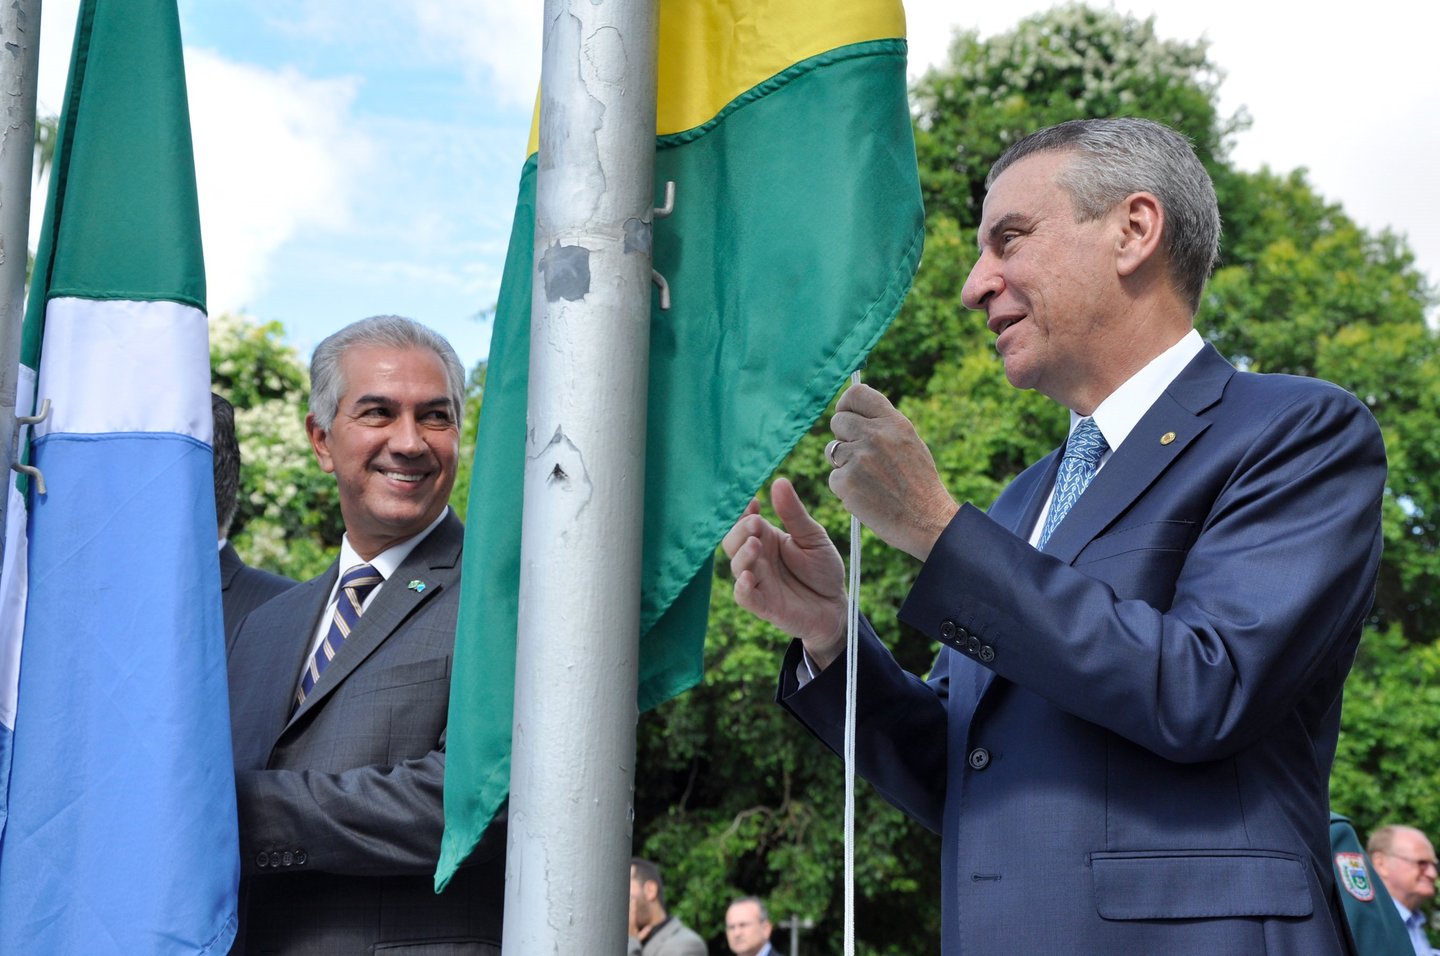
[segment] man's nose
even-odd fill
[[[983,252],[972,269],[962,289],[962,302],[967,309],[980,310],[985,307],[989,299],[999,292],[1003,284],[997,264],[989,252]]]
[[[421,426],[417,419],[412,415],[405,414],[398,417],[392,426],[389,436],[389,444],[392,451],[409,456],[419,455],[426,447]]]

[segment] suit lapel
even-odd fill
[[[295,586],[252,614],[229,652],[230,690],[235,726],[244,730],[235,739],[237,767],[265,767],[274,744],[289,719],[302,663],[338,572],[334,565],[324,574]]]
[[[1070,564],[1082,550],[1106,529],[1165,472],[1187,446],[1210,426],[1202,413],[1217,401],[1234,369],[1208,345],[1155,401],[1054,531],[1047,544],[1046,553]]]
[[[388,639],[423,605],[433,599],[454,576],[463,542],[463,526],[452,512],[406,559],[387,580],[305,700],[292,716],[287,726],[321,705],[354,671]]]
[[[1210,425],[1201,415],[1218,401],[1235,369],[1208,344],[1154,403],[1053,532],[1045,552],[1068,563],[1156,481],[1183,450]],[[1041,477],[1028,489],[1016,510],[994,516],[1018,536],[1028,541],[1053,484],[1064,449],[1063,445],[1032,469]],[[976,685],[977,709],[994,682],[995,671],[977,666]]]

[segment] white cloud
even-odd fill
[[[268,262],[284,243],[308,226],[333,231],[348,226],[356,191],[373,159],[374,145],[354,126],[350,113],[358,81],[351,79],[310,79],[291,69],[272,71],[227,60],[208,50],[186,50],[186,64],[211,312],[244,308],[262,290]]]
[[[541,5],[510,0],[413,0],[410,8],[421,30],[430,42],[445,50],[463,65],[472,83],[493,89],[505,103],[515,106],[529,106],[534,102],[540,75],[542,27]]]
[[[306,39],[320,45],[372,46],[376,54],[400,61],[437,61],[459,67],[474,90],[507,106],[529,107],[534,101],[539,78],[542,34],[542,3],[523,0],[415,0],[398,6],[389,0],[254,0],[253,7],[269,29],[288,37]]]
[[[263,290],[269,263],[280,248],[304,228],[341,229],[348,224],[357,189],[373,159],[374,145],[356,129],[350,110],[359,84],[357,79],[311,79],[292,69],[273,71],[233,62],[207,50],[187,49],[185,55],[210,309],[214,313],[244,308]],[[63,103],[79,0],[46,0],[41,40],[37,111],[42,115],[58,115]],[[44,194],[37,190],[32,203],[32,245],[43,213]]]

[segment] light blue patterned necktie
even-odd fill
[[[305,667],[293,706],[299,708],[346,639],[361,615],[365,599],[376,586],[383,582],[383,577],[368,563],[350,568],[342,577],[337,602],[328,632]]]
[[[1070,436],[1057,474],[1051,506],[1036,548],[1042,551],[1054,530],[1080,497],[1097,472],[1101,458],[1108,449],[1108,445],[1092,417],[1081,418]]]

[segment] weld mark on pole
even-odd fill
[[[548,443],[531,459],[543,464],[545,490],[555,496],[548,499],[548,517],[557,529],[568,529],[590,501],[593,490],[582,453],[561,427],[557,427]]]
[[[582,246],[573,245],[565,246],[557,242],[548,248],[543,255],[539,267],[543,276],[547,301],[554,302],[561,300],[576,301],[583,299],[590,289],[591,276],[589,263],[590,251]]]
[[[641,218],[629,218],[624,224],[623,252],[627,254],[632,253],[641,253],[648,256],[652,251],[652,225]]]

